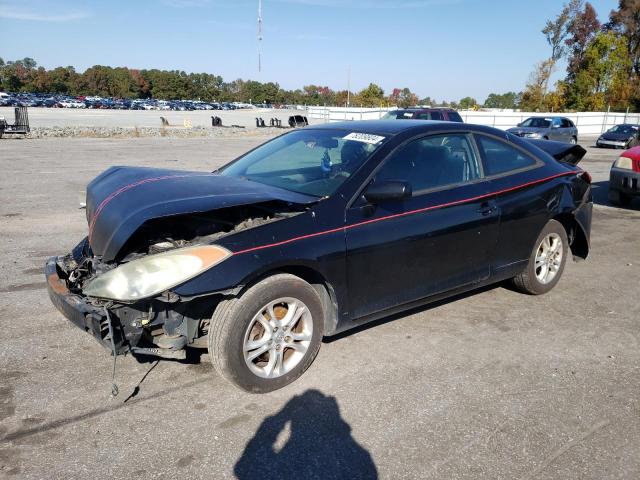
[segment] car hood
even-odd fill
[[[89,240],[93,253],[106,261],[112,261],[127,241],[145,222],[154,219],[189,213],[209,212],[214,210],[277,200],[293,204],[307,204],[315,202],[317,198],[238,178],[209,173],[137,167],[112,167],[95,178],[87,187],[86,211],[89,228]]]
[[[633,135],[632,133],[624,133],[604,132],[600,137],[601,140],[616,141],[626,141],[630,139]]]
[[[527,133],[540,133],[548,130],[548,128],[532,127],[515,127],[507,130],[510,133],[517,135],[519,135]]]

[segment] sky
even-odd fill
[[[346,89],[349,77],[352,91],[360,90],[373,81],[389,93],[394,88],[408,87],[421,98],[428,96],[437,100],[456,100],[469,95],[482,102],[488,94],[522,90],[535,64],[549,56],[549,48],[541,31],[546,21],[556,16],[562,8],[562,0],[263,0],[262,70],[258,73],[257,50],[257,0],[0,0],[0,57],[7,60],[31,57],[46,68],[71,65],[81,72],[92,64],[214,73],[229,81],[239,78],[278,82],[285,89],[300,88],[306,84],[326,85],[336,90]],[[590,0],[603,22],[618,0]],[[561,65],[556,79],[563,73]]]

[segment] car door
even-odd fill
[[[549,140],[560,141],[566,141],[565,138],[564,130],[562,127],[562,120],[559,118],[553,118],[551,127],[549,135]]]
[[[483,176],[479,158],[470,134],[454,133],[428,136],[411,140],[390,154],[374,175],[368,186],[394,181],[402,181],[411,184],[413,192],[410,198],[382,201],[372,204],[361,195],[346,212],[347,277],[351,318],[361,317],[464,285],[481,281],[489,276],[492,251],[497,241],[499,213],[494,200],[487,196],[488,188]]]
[[[485,175],[489,183],[491,191],[495,192],[495,200],[500,211],[500,236],[493,256],[492,275],[504,277],[506,272],[514,275],[522,269],[523,262],[527,261],[533,243],[548,219],[548,200],[541,196],[540,191],[545,185],[517,188],[530,183],[534,179],[540,177],[534,172],[544,164],[522,149],[503,139],[483,134],[474,134],[482,159]]]

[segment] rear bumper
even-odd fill
[[[50,257],[45,264],[45,273],[49,297],[56,308],[72,323],[84,331],[90,334],[102,345],[111,352],[112,348],[107,317],[103,308],[89,304],[83,296],[75,294],[69,291],[64,280],[60,276],[57,264],[57,257]],[[110,314],[114,333],[114,342],[117,353],[124,353],[129,350],[124,344],[119,321],[114,315]]]
[[[627,195],[640,195],[640,173],[624,169],[612,168],[610,173],[609,190],[615,190],[623,193]]]

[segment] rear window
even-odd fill
[[[476,139],[483,158],[484,170],[486,176],[491,176],[532,166],[536,164],[536,160],[510,145],[499,140],[480,135],[476,135]]]

